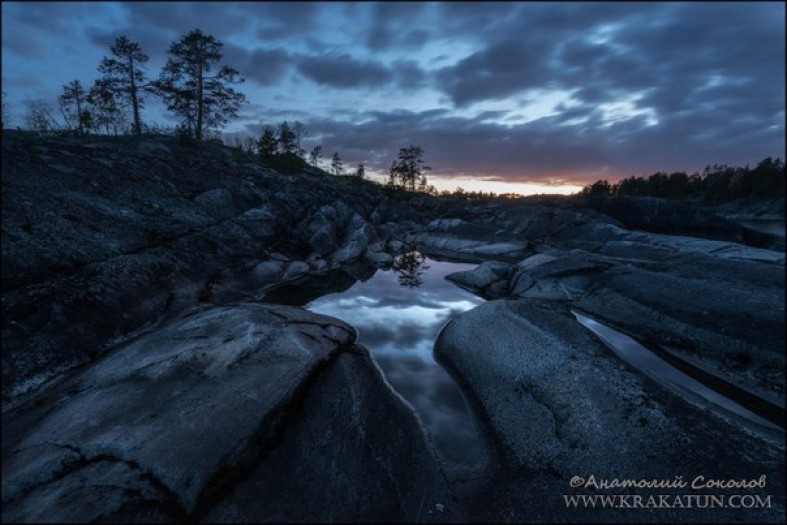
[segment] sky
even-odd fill
[[[785,4],[781,2],[648,2],[582,3],[488,2],[316,2],[2,2],[2,88],[12,127],[23,126],[28,102],[43,99],[54,107],[64,84],[76,78],[89,87],[98,76],[97,66],[117,36],[126,35],[151,57],[145,69],[149,80],[157,78],[171,44],[196,27],[224,42],[222,63],[237,68],[246,82],[236,87],[249,99],[223,133],[258,137],[263,127],[299,120],[306,128],[305,149],[321,144],[327,163],[335,150],[349,169],[362,162],[373,177],[383,177],[401,147],[422,146],[430,180],[437,188],[529,193],[570,193],[600,178],[614,181],[627,176],[646,176],[657,171],[701,171],[706,164],[754,165],[767,156],[785,158]],[[141,117],[146,122],[170,127],[178,121],[149,96]]]

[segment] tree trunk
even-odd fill
[[[78,131],[79,135],[83,135],[83,126],[82,119],[81,104],[79,92],[75,85],[75,88],[73,89],[74,97],[76,102],[77,108],[77,115]]]
[[[196,139],[199,142],[202,138],[203,116],[204,107],[203,109],[203,67],[201,62],[199,66],[197,82],[197,105],[198,103],[197,112]]]
[[[137,90],[134,77],[134,68],[133,57],[129,56],[129,65],[130,87],[132,103],[134,123],[133,124],[133,133],[137,135],[141,134],[141,126],[137,94]]]

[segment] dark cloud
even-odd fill
[[[424,18],[431,7],[427,4],[412,2],[378,2],[369,6],[369,20],[364,29],[366,35],[365,44],[370,51],[377,52],[392,48],[410,48],[422,45],[428,40],[430,33],[425,27]]]
[[[218,2],[124,2],[124,6],[128,12],[132,26],[136,28],[147,24],[170,33],[182,34],[197,28],[222,40],[236,32],[241,32],[251,27],[255,20],[247,14],[243,4],[238,4]],[[250,7],[251,3],[246,5]]]
[[[234,44],[225,44],[223,50],[224,54],[223,62],[236,68],[247,81],[254,81],[263,86],[269,86],[281,82],[290,68],[292,58],[289,52],[279,47],[275,48],[259,48],[251,50]]]
[[[528,89],[543,86],[551,80],[550,71],[541,59],[545,51],[543,43],[511,38],[488,47],[462,60],[458,64],[437,71],[437,80],[458,106],[486,99],[499,99]]]
[[[389,83],[393,77],[392,72],[384,66],[372,60],[358,60],[345,54],[337,57],[327,56],[323,57],[317,56],[301,56],[296,64],[296,68],[300,73],[314,82],[323,85],[342,88],[378,86]]]

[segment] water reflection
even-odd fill
[[[342,292],[325,295],[310,302],[306,307],[313,311],[342,319],[356,328],[359,334],[359,343],[369,348],[390,384],[416,408],[440,452],[450,460],[473,464],[481,459],[481,446],[479,438],[461,392],[455,382],[433,359],[433,344],[439,330],[450,317],[480,304],[483,300],[444,279],[447,274],[471,269],[475,265],[432,260],[417,252],[400,256],[390,271],[377,271],[369,280],[357,282]]]
[[[426,257],[418,251],[411,251],[399,255],[394,258],[392,266],[392,270],[398,273],[399,284],[408,287],[417,287],[424,283],[422,277],[424,271],[430,267],[425,265]]]

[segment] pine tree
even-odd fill
[[[296,154],[296,142],[297,136],[286,120],[280,124],[279,129],[278,142],[281,153],[285,154],[289,153]]]
[[[86,93],[79,80],[74,80],[63,86],[63,93],[59,98],[60,107],[67,124],[73,129],[75,122],[78,134],[84,134],[85,129],[85,125],[88,120],[84,112],[86,109]]]
[[[292,128],[295,137],[294,140],[294,153],[301,158],[305,158],[306,152],[302,147],[302,139],[306,137],[307,133],[305,126],[300,122],[296,121]]]
[[[427,183],[426,177],[422,172],[432,169],[428,166],[424,166],[423,155],[423,151],[421,147],[412,145],[408,147],[400,149],[396,160],[394,160],[389,172],[390,180],[390,184],[394,184],[397,178],[402,186],[410,191],[416,191],[416,183],[421,188],[425,188]]]
[[[222,66],[215,75],[208,75],[213,65],[219,62],[223,56],[220,51],[223,46],[215,37],[203,33],[198,28],[182,37],[179,41],[172,44],[168,52],[172,56],[168,60],[155,84],[156,90],[162,97],[169,110],[181,115],[184,119],[183,123],[189,135],[197,140],[202,140],[205,129],[225,126],[229,119],[237,116],[237,111],[242,103],[247,101],[245,95],[232,89],[229,85],[243,82],[237,70],[229,66]]]
[[[8,126],[9,120],[9,106],[6,101],[7,95],[4,90],[2,93],[2,111],[0,117],[0,129],[4,129]]]
[[[261,159],[264,163],[269,165],[273,159],[277,154],[278,143],[273,130],[269,127],[266,127],[257,143],[257,148]]]
[[[335,152],[332,157],[331,168],[335,175],[341,175],[343,171],[343,165],[341,160],[337,152]]]
[[[318,162],[322,155],[322,145],[318,145],[313,148],[310,154],[309,159],[309,163],[316,167]]]
[[[91,105],[94,122],[94,126],[98,129],[103,128],[105,133],[109,134],[111,130],[116,136],[118,133],[118,128],[123,119],[122,111],[118,103],[114,88],[110,80],[104,79],[98,79],[91,88],[88,93],[86,98],[87,102]]]
[[[130,102],[133,114],[132,133],[141,135],[142,125],[140,114],[140,110],[144,102],[140,95],[144,81],[144,73],[141,67],[150,57],[142,52],[138,43],[129,41],[126,36],[119,36],[110,48],[114,58],[105,57],[97,69],[104,74],[105,88],[111,90],[117,98]]]

